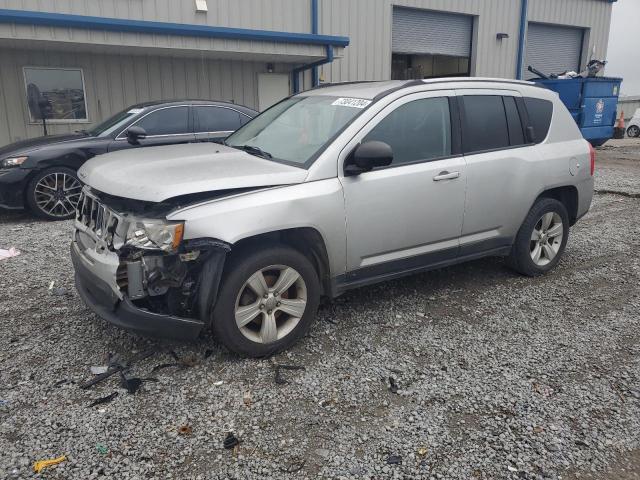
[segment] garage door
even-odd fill
[[[442,55],[461,57],[471,57],[472,25],[472,17],[470,16],[423,10],[393,7],[392,52],[399,54],[419,54]]]
[[[535,76],[526,70],[529,65],[546,74],[559,74],[565,71],[579,71],[584,30],[577,28],[533,23],[529,23],[526,46],[525,73],[525,78],[531,78]]]

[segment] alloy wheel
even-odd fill
[[[75,212],[82,190],[82,186],[78,179],[73,176],[66,173],[56,172],[52,172],[39,180],[34,189],[34,196],[35,202],[39,209],[48,215],[61,218],[68,217]]]
[[[562,220],[559,214],[554,212],[548,212],[543,215],[536,224],[533,230],[530,241],[530,254],[533,261],[537,266],[546,266],[554,260],[558,253],[561,247],[563,238],[564,228]]]
[[[248,339],[257,343],[268,344],[280,340],[292,332],[300,321],[305,311],[307,303],[307,287],[303,278],[295,269],[282,265],[274,265],[262,269],[254,273],[244,284],[237,297],[235,307],[235,316],[236,324],[242,334]]]
[[[639,137],[640,135],[640,127],[633,125],[632,126],[628,128],[627,135],[630,137]]]

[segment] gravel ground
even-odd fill
[[[47,479],[298,478],[440,478],[452,479],[553,478],[640,479],[640,259],[640,200],[620,194],[598,194],[589,213],[572,231],[566,254],[558,269],[544,278],[530,279],[511,274],[499,259],[487,259],[354,291],[323,308],[308,337],[293,349],[268,360],[243,360],[228,354],[209,337],[189,345],[148,340],[119,330],[96,318],[84,306],[74,290],[68,250],[71,223],[42,223],[20,214],[0,214],[0,247],[17,246],[23,255],[0,262],[0,448],[0,478],[32,478],[33,461],[66,455],[66,461],[39,474]],[[632,159],[640,150],[637,146],[600,150],[597,189],[630,192],[640,189],[640,161]],[[128,394],[116,377],[82,391],[77,384],[91,377],[90,366],[104,364],[109,353],[127,359],[152,346],[159,352],[132,367],[133,376],[158,379],[144,382],[136,394]],[[274,383],[275,364],[304,366],[306,370],[287,370],[282,373],[288,384]],[[222,441],[230,430],[242,441],[236,450],[224,450]],[[89,408],[91,401],[118,392],[112,402]],[[173,352],[182,364],[152,372],[153,366],[176,362]],[[389,390],[389,376],[396,380],[397,394]],[[388,465],[395,455],[401,464]]]

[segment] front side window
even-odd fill
[[[197,118],[197,132],[223,132],[234,131],[241,126],[240,113],[232,109],[219,107],[207,106],[195,106]]]
[[[27,99],[31,122],[37,122],[43,118],[56,123],[68,123],[88,121],[83,74],[82,69],[62,68],[25,67],[23,71],[27,95]]]
[[[510,146],[508,126],[502,96],[486,95],[463,96],[464,112],[465,120],[462,132],[462,137],[465,153],[471,153],[506,148]]]
[[[100,136],[102,137],[107,136],[119,131],[130,121],[137,115],[138,115],[144,110],[141,108],[132,107],[116,114],[89,130],[89,134],[93,136]]]
[[[402,105],[392,112],[370,131],[362,141],[381,141],[390,145],[393,151],[393,165],[409,163],[420,161],[426,161],[451,155],[451,122],[448,98],[441,97],[416,100]]]
[[[247,147],[257,148],[269,154],[273,160],[279,160],[305,166],[339,132],[367,107],[372,102],[364,99],[342,98],[331,96],[297,96],[285,100],[270,108],[234,133],[226,141],[227,145],[238,148]]]
[[[189,122],[189,107],[185,106],[179,106],[160,109],[150,113],[144,117],[138,122],[135,125],[143,128],[148,136],[186,134],[190,133]]]

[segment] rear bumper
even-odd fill
[[[136,307],[125,294],[121,300],[115,293],[110,285],[92,271],[91,261],[83,255],[77,242],[73,241],[71,245],[71,255],[75,271],[75,279],[77,291],[84,302],[92,311],[105,320],[117,326],[143,335],[178,340],[192,340],[198,337],[205,325],[202,321],[155,313]]]
[[[592,201],[594,193],[594,177],[590,176],[582,182],[577,185],[578,195],[578,206],[576,218],[576,221],[581,218],[589,211]]]
[[[19,168],[13,168],[9,169],[0,169],[0,208],[13,209],[21,209],[25,207],[24,202],[24,193],[28,180],[30,170]]]

